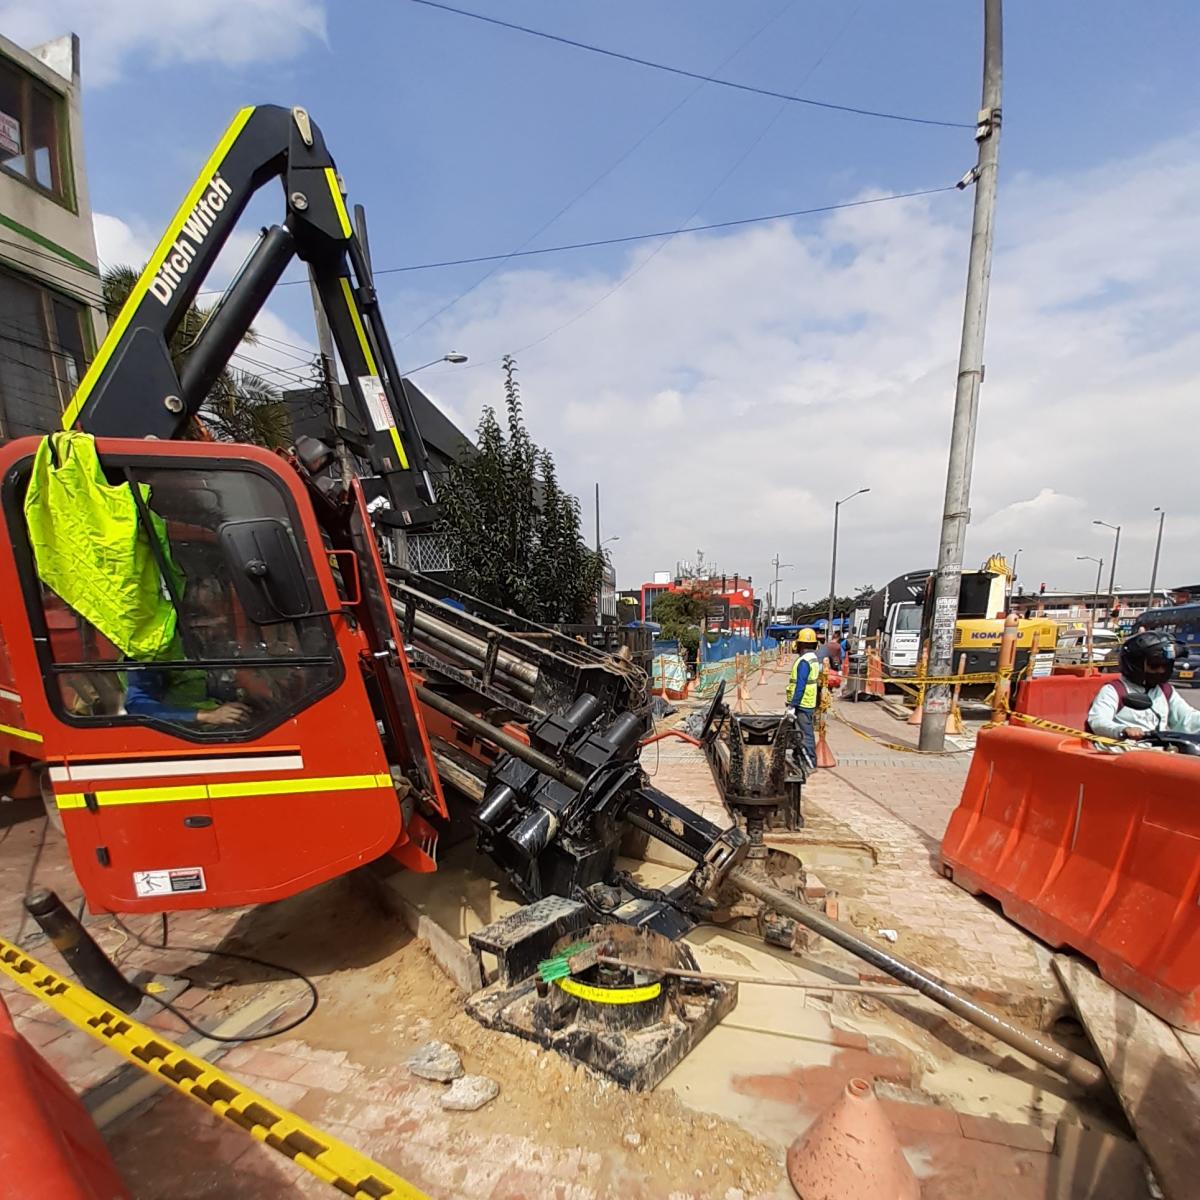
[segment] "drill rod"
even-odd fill
[[[1001,1041],[1071,1081],[1091,1090],[1105,1083],[1103,1071],[1092,1062],[1014,1024],[917,966],[849,930],[740,866],[727,873],[726,880],[738,888],[757,897],[775,911],[792,918],[823,937],[908,986]]]

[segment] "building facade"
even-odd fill
[[[59,426],[62,413],[105,331],[98,264],[84,161],[80,100],[79,39],[71,34],[26,51],[0,35],[0,439],[42,433]]]
[[[1186,602],[1186,589],[1156,589],[1152,606],[1148,589],[1116,589],[1110,609],[1108,592],[1042,591],[1030,594],[1016,593],[1011,600],[1011,609],[1024,617],[1044,617],[1065,625],[1083,625],[1092,617],[1096,625],[1129,631],[1137,617],[1151,607],[1158,607],[1166,604]]]
[[[669,592],[685,592],[704,602],[708,630],[750,636],[756,628],[757,606],[751,578],[738,575],[717,575],[706,577],[671,577],[667,572],[656,572],[654,580],[643,584],[640,590],[641,605],[640,619],[654,622],[654,602],[659,595]]]

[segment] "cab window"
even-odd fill
[[[124,656],[98,629],[39,581],[52,701],[70,718],[86,722],[154,725],[186,738],[241,738],[259,735],[334,686],[340,677],[332,631],[309,557],[296,535],[296,522],[281,487],[266,474],[248,468],[187,466],[129,469],[134,481],[148,485],[147,508],[166,530],[155,556],[163,597],[176,611],[176,637],[150,662]],[[253,617],[248,611],[222,533],[231,522],[277,521],[294,556],[307,600],[303,617],[258,605]]]

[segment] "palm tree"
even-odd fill
[[[290,445],[291,431],[287,408],[279,390],[262,376],[227,365],[213,385],[188,436],[201,437],[206,429],[209,436],[222,440],[255,444],[274,449]],[[142,271],[126,266],[114,266],[102,275],[102,289],[106,314],[110,323],[114,321],[128,299]],[[171,356],[178,371],[212,313],[212,308],[192,303],[170,341]],[[251,328],[242,339],[246,345],[255,345],[258,339]]]

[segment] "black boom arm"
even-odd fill
[[[172,220],[88,370],[64,416],[64,425],[97,435],[177,438],[187,427],[293,257],[309,264],[346,374],[356,420],[367,432],[363,447],[374,469],[388,481],[391,496],[400,473],[414,470],[423,500],[434,501],[424,446],[401,383],[363,250],[349,219],[339,177],[320,130],[303,109],[259,106],[241,109],[227,129]],[[179,370],[171,358],[170,342],[253,194],[273,177],[281,179],[287,211],[284,221],[265,230],[255,249],[205,325]]]

